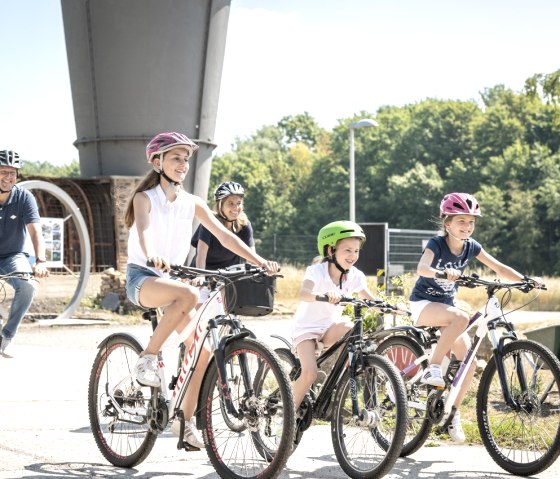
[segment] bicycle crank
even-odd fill
[[[151,432],[158,434],[163,431],[167,426],[169,419],[169,415],[165,399],[159,395],[156,399],[157,403],[156,407],[153,406],[153,399],[148,405],[147,413],[148,421],[148,426]]]
[[[427,398],[426,405],[426,415],[432,424],[438,424],[442,421],[444,414],[444,402],[442,396],[443,394],[443,390],[433,389],[429,394]]]

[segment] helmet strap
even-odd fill
[[[446,227],[446,233],[453,238],[458,241],[463,243],[467,241],[467,239],[462,239],[453,235]]]
[[[180,186],[180,182],[177,182],[172,179],[164,172],[163,163],[163,154],[159,154],[160,164],[160,169],[158,170],[154,164],[153,166],[155,171],[169,183],[172,185],[176,187]]]
[[[180,186],[180,182],[177,182],[173,180],[164,172],[163,167],[162,167],[160,171],[158,173],[171,185],[176,186],[174,187]]]
[[[234,233],[236,232],[235,227],[236,220],[230,220],[223,214],[222,209],[222,203],[223,199],[220,199],[218,204],[217,211],[218,216],[222,219],[224,223],[231,223],[232,225],[232,230]]]
[[[339,288],[342,289],[343,276],[349,273],[349,269],[344,269],[337,261],[335,256],[335,252],[334,247],[331,255],[327,257],[327,261],[330,263],[334,264],[334,265],[338,270],[341,273],[339,281]]]

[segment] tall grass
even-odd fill
[[[538,292],[535,290],[527,294],[514,290],[506,310],[511,310],[525,306],[525,311],[560,311],[560,278],[547,277],[542,279],[546,285],[547,290]],[[299,293],[305,272],[305,268],[288,265],[282,265],[281,270],[282,277],[277,280],[276,304],[280,307],[281,312],[289,313],[294,311],[299,301]],[[486,292],[484,288],[477,288],[471,289],[463,287],[459,289],[457,298],[461,306],[467,309],[476,310],[486,302]],[[407,301],[417,276],[408,274],[398,279],[398,285],[389,285],[389,296],[396,300],[402,300]],[[368,276],[368,285],[374,293],[384,293],[378,288],[377,277]],[[495,275],[491,272],[485,271],[477,271],[481,278],[494,279]],[[499,293],[500,298],[503,293]]]

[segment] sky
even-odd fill
[[[560,3],[556,0],[472,0],[468,1],[434,0],[232,0],[230,14],[215,138],[217,155],[228,151],[237,138],[249,137],[264,125],[277,123],[282,117],[307,112],[324,128],[331,129],[342,119],[367,111],[374,115],[378,108],[385,105],[401,106],[431,98],[478,101],[482,90],[501,84],[520,92],[525,80],[536,73],[550,73],[559,69],[557,22],[560,17]],[[78,150],[72,145],[76,138],[60,0],[0,0],[0,58],[3,72],[0,76],[0,149],[14,149],[25,159],[62,165],[78,159]]]

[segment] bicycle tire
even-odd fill
[[[400,454],[406,434],[407,422],[407,404],[405,387],[397,369],[387,358],[376,354],[363,356],[364,368],[356,371],[355,384],[348,370],[344,373],[337,390],[331,422],[331,432],[334,450],[340,466],[349,477],[357,479],[370,479],[382,477],[392,468]],[[350,393],[352,389],[356,391],[360,412],[370,419],[369,424],[361,424],[352,416]],[[385,438],[392,438],[389,447],[383,447],[377,440],[380,431]]]
[[[503,469],[513,474],[526,476],[537,474],[552,465],[560,453],[560,422],[556,414],[560,409],[560,363],[550,350],[537,342],[526,340],[519,340],[505,344],[502,355],[508,386],[513,399],[522,406],[517,411],[507,405],[504,398],[495,359],[490,360],[482,375],[477,396],[477,421],[483,444],[494,461]],[[518,374],[521,370],[529,390],[523,391]],[[556,419],[551,421],[553,414]]]
[[[290,349],[286,348],[276,348],[274,351],[278,356],[288,376],[291,381],[295,381],[299,376],[300,372],[300,364],[297,358]]]
[[[114,466],[130,468],[142,462],[150,454],[158,435],[149,430],[147,423],[147,409],[151,396],[152,388],[140,386],[132,375],[133,368],[143,348],[137,340],[126,334],[116,334],[107,339],[99,350],[94,361],[89,379],[88,396],[88,410],[91,428],[97,446],[105,458]],[[119,412],[110,398],[109,394],[115,398],[120,406],[135,414]]]
[[[238,409],[246,426],[240,431],[233,431],[224,420],[221,405],[221,392],[217,366],[213,359],[210,364],[203,379],[200,404],[201,412],[201,423],[208,456],[217,473],[223,478],[275,478],[285,465],[290,455],[294,432],[295,414],[291,384],[275,353],[265,344],[253,339],[244,338],[233,341],[226,346],[224,354],[226,364],[230,361],[238,361],[242,374],[246,373],[249,379],[249,385],[242,381],[238,389],[231,391],[233,403]],[[263,380],[263,367],[269,371]],[[275,451],[273,454],[262,453],[268,449]],[[259,389],[254,388],[259,383]]]
[[[428,438],[432,428],[432,424],[426,416],[426,406],[428,390],[427,386],[422,384],[418,381],[411,383],[406,381],[417,374],[417,369],[412,369],[403,377],[402,369],[413,363],[418,358],[426,353],[419,344],[411,338],[404,336],[393,336],[383,341],[376,349],[376,353],[387,357],[397,368],[401,372],[405,385],[408,403],[408,423],[407,432],[401,453],[401,457],[405,457],[410,455],[417,451],[425,442]],[[417,368],[425,369],[428,365],[428,361],[424,360]],[[423,409],[420,407],[413,407],[417,404],[423,404]]]

